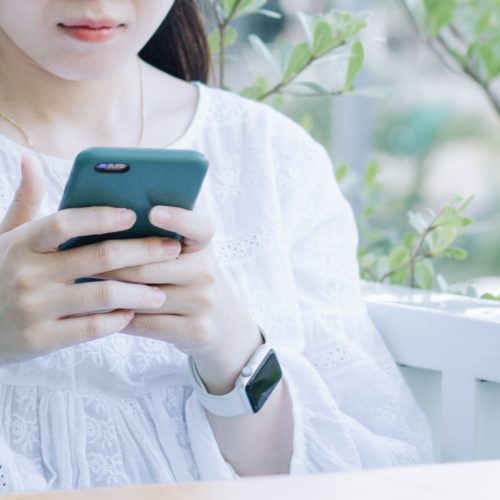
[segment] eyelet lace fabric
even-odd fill
[[[257,103],[228,92],[203,86],[208,104],[200,128],[189,147],[205,153],[211,165],[195,210],[213,217],[215,224],[214,251],[221,267],[255,319],[276,347],[293,403],[294,443],[291,474],[422,463],[433,460],[430,433],[426,419],[415,403],[379,335],[367,315],[361,299],[356,260],[357,232],[352,212],[336,186],[328,153],[295,123],[266,105]],[[188,382],[185,356],[164,342],[116,333],[106,338],[66,348],[29,361],[0,367],[0,491],[13,492],[230,478],[237,475],[220,453],[207,419]],[[20,180],[20,156],[25,148],[0,135],[0,215],[5,214]],[[39,154],[46,180],[46,193],[39,217],[56,212],[72,162]]]

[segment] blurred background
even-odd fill
[[[248,42],[248,34],[255,33],[271,47],[284,40],[299,42],[304,39],[304,31],[296,13],[300,11],[312,15],[335,8],[351,12],[370,11],[369,26],[360,35],[365,51],[365,64],[356,79],[356,88],[372,89],[366,95],[318,96],[287,99],[280,110],[303,125],[329,151],[334,168],[346,163],[350,166],[351,175],[340,185],[360,219],[362,178],[368,164],[374,160],[379,164],[382,194],[377,223],[403,234],[408,226],[407,211],[427,207],[438,210],[455,194],[465,196],[474,195],[474,200],[466,212],[476,220],[459,242],[470,253],[466,261],[444,260],[438,264],[449,283],[474,283],[479,290],[500,294],[500,260],[497,256],[500,237],[500,119],[482,88],[462,72],[447,67],[436,52],[418,33],[415,24],[401,0],[272,0],[264,7],[282,13],[281,19],[254,14],[236,19],[235,24],[239,33],[238,42],[227,50],[226,85],[239,91],[263,74],[273,79],[275,68],[257,53]],[[340,58],[327,59],[305,71],[319,74],[322,80],[334,86],[346,63]]]

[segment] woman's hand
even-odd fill
[[[182,252],[176,259],[138,266],[134,266],[96,275],[98,277],[159,286],[166,294],[166,299],[162,306],[154,310],[136,310],[134,318],[122,332],[161,339],[173,344],[179,349],[193,357],[199,372],[207,387],[213,393],[224,393],[230,390],[241,369],[262,341],[258,328],[237,297],[217,263],[212,250],[212,240],[214,233],[214,224],[210,219],[180,208],[156,206],[152,209],[149,216],[151,223],[161,228],[180,234],[182,238]]]
[[[110,207],[97,207],[64,210],[34,221],[44,194],[44,176],[38,163],[28,157],[22,159],[22,180],[11,205],[0,227],[0,364],[26,360],[64,347],[98,338],[122,330],[130,323],[135,309],[155,309],[165,300],[164,293],[146,285],[109,281],[74,284],[76,278],[125,267],[175,259],[181,249],[179,243],[173,239],[151,238],[132,240],[113,240],[58,252],[58,246],[73,237],[121,231],[133,225],[136,217],[134,212]],[[107,310],[114,311],[102,314]]]

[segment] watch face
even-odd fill
[[[254,413],[258,412],[262,407],[270,395],[281,378],[282,374],[280,366],[276,355],[272,349],[271,349],[267,355],[248,382],[245,388],[245,390]]]

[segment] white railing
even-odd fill
[[[370,315],[386,342],[418,402],[429,417],[439,458],[444,461],[500,459],[500,303],[462,297],[365,283],[364,294]]]

